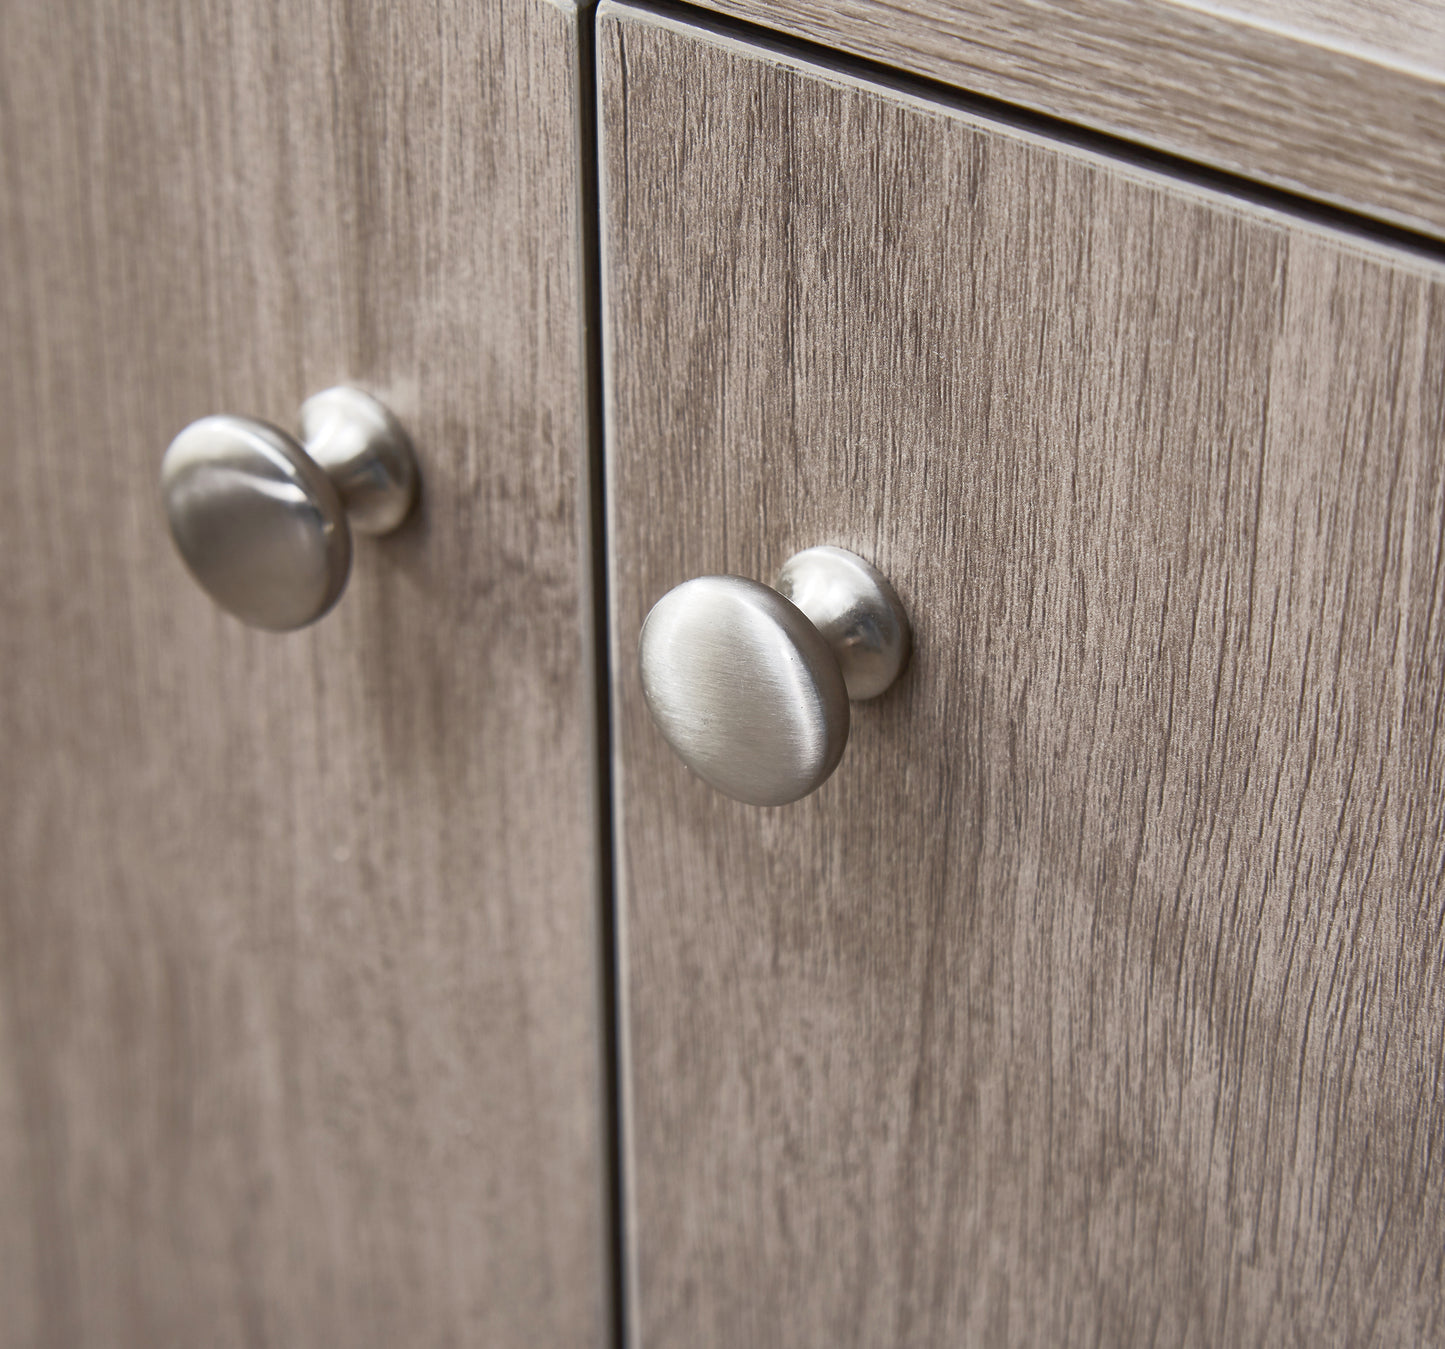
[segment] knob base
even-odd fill
[[[808,548],[790,557],[779,573],[776,589],[799,608],[820,632],[839,661],[850,700],[861,701],[879,696],[894,683],[906,664],[911,650],[911,631],[907,613],[889,581],[864,559],[842,548],[824,545]]]
[[[415,456],[409,437],[384,406],[360,390],[338,385],[307,398],[300,411],[300,426],[307,453],[323,469],[340,496],[350,527],[361,534],[380,535],[392,532],[405,520],[415,501],[419,476]]]

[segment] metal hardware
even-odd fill
[[[813,547],[785,562],[776,589],[737,576],[702,576],[679,585],[656,602],[643,625],[639,646],[641,677],[649,711],[668,743],[695,773],[724,794],[752,805],[775,806],[796,801],[816,790],[834,771],[846,746],[850,721],[849,699],[873,698],[891,686],[907,661],[912,640],[907,615],[889,582],[864,560],[841,548]]]
[[[324,615],[340,597],[350,571],[353,531],[374,536],[391,532],[405,519],[416,497],[418,473],[409,437],[380,403],[356,389],[338,386],[314,395],[302,405],[300,420],[303,442],[266,423],[229,414],[204,417],[185,428],[169,445],[161,467],[161,489],[173,539],[190,572],[213,600],[241,621],[259,628],[282,631],[303,627]]]

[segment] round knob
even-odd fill
[[[797,554],[784,565],[776,589],[732,575],[701,577],[676,586],[656,603],[643,625],[638,656],[648,710],[670,745],[695,773],[724,794],[752,805],[777,806],[797,800],[817,789],[836,768],[846,745],[850,721],[849,700],[876,697],[892,684],[906,663],[912,639],[906,614],[889,581],[862,559],[838,547],[813,547]]]
[[[300,409],[302,442],[265,422],[229,415],[208,416],[187,426],[169,445],[161,466],[161,489],[173,539],[191,573],[213,600],[244,623],[280,632],[305,626],[324,615],[339,598],[351,569],[351,533],[384,534],[396,528],[408,514],[416,494],[418,472],[409,438],[383,406],[359,390],[339,386],[314,395]]]

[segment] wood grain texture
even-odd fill
[[[1231,5],[1212,0],[1171,0],[1201,10],[1232,16],[1257,25],[1292,30],[1312,41],[1363,50],[1387,63],[1445,70],[1445,14],[1437,0],[1390,0],[1386,3],[1364,3],[1360,0],[1250,0],[1244,5]]]
[[[1445,268],[618,5],[600,17],[609,362],[607,384],[633,1308],[641,1346],[1395,1345],[1445,1338]],[[916,622],[916,655],[899,688],[855,709],[852,739],[838,773],[810,800],[775,812],[735,805],[688,775],[647,720],[632,652],[647,606],[685,577],[722,571],[769,579],[792,550],[822,542],[856,549],[892,577]]]
[[[704,6],[865,58],[1445,238],[1445,5],[1436,0],[1253,0],[1234,7],[1178,0],[699,0]]]
[[[607,1339],[593,772],[578,498],[584,443],[578,260],[577,14],[549,3],[95,3],[0,2],[0,463],[0,1196],[0,1345],[586,1345]],[[288,637],[249,632],[216,612],[186,576],[168,541],[155,482],[164,445],[192,417],[228,409],[292,425],[303,396],[345,378],[381,394],[413,432],[425,476],[421,514],[394,538],[359,542],[349,593],[319,627]]]

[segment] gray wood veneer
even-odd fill
[[[609,1340],[590,673],[580,501],[586,456],[578,251],[578,14],[539,0],[436,7],[413,0],[350,4],[3,2],[0,14],[0,464],[0,1345],[580,1346]],[[155,479],[167,440],[193,417],[224,409],[292,425],[303,396],[345,379],[383,396],[414,435],[425,477],[420,514],[394,538],[359,541],[349,593],[321,625],[291,637],[249,632],[216,611],[186,576],[167,536]]]
[[[699,0],[704,6],[859,56],[1434,235],[1445,238],[1445,5],[1438,0],[1252,0],[1225,6],[1201,0]]]
[[[1434,1344],[1445,1326],[1445,268],[634,9],[605,4],[600,24],[608,370],[606,390],[633,1312],[639,1346]],[[687,576],[724,572],[769,579],[791,551],[823,542],[858,550],[893,579],[915,619],[916,656],[895,692],[855,709],[852,742],[836,775],[807,802],[772,812],[736,805],[688,775],[647,719],[635,666],[636,635],[650,603]]]

